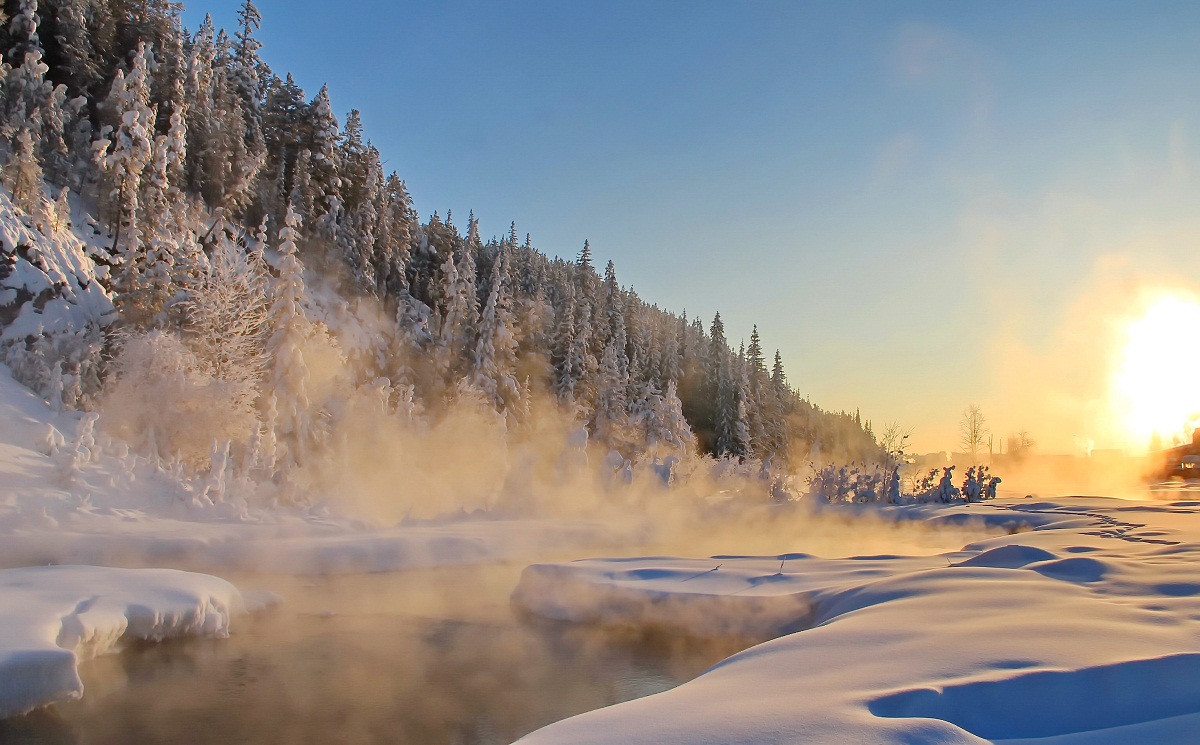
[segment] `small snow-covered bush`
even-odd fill
[[[237,383],[216,379],[194,353],[174,334],[158,331],[126,337],[121,344],[108,384],[103,425],[112,433],[130,443],[135,450],[150,456],[167,460],[178,459],[191,468],[201,468],[209,465],[213,441],[245,443],[257,429],[256,417],[245,406],[246,394]]]
[[[49,334],[43,333],[13,340],[3,347],[2,359],[11,368],[14,378],[35,391],[49,402],[54,410],[89,408],[91,399],[101,391],[100,375],[103,335],[96,324],[90,324],[83,329]]]
[[[877,466],[869,468],[865,465],[861,468],[856,464],[838,466],[830,464],[817,471],[809,480],[809,493],[831,503],[845,502],[858,503],[876,503],[897,501],[898,497],[892,483],[894,479],[894,470]]]

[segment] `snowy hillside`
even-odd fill
[[[610,545],[621,535],[602,523],[583,520],[523,520],[479,519],[381,529],[316,508],[249,508],[243,502],[205,503],[194,500],[200,485],[178,480],[129,453],[127,448],[91,431],[91,415],[54,412],[27,389],[14,382],[5,367],[0,364],[0,420],[7,422],[0,432],[0,568],[59,563],[218,569],[304,574],[377,571],[522,558],[572,547]]]

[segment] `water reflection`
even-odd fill
[[[574,714],[665,690],[689,679],[747,645],[749,641],[682,639],[670,633],[578,627],[518,617],[507,604],[519,568],[496,567],[425,571],[308,581],[285,578],[235,577],[240,587],[264,586],[283,590],[288,602],[275,611],[242,624],[230,639],[141,645],[85,664],[81,670],[87,692],[83,700],[0,723],[0,742],[105,745],[120,743],[417,743],[466,745],[507,743],[543,725]]]

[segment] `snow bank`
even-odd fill
[[[0,718],[21,714],[39,706],[80,697],[84,690],[77,671],[78,661],[115,651],[125,642],[136,640],[158,641],[183,636],[227,637],[231,616],[244,610],[241,594],[229,583],[216,577],[163,569],[116,569],[86,566],[53,566],[0,570],[0,692]]]
[[[1200,647],[1200,502],[1138,503],[1092,498],[1070,498],[1036,503],[1025,501],[943,508],[943,515],[1034,516],[1042,528],[981,541],[958,552],[928,558],[874,557],[831,560],[805,556],[680,559],[595,560],[529,567],[513,598],[533,612],[564,619],[659,623],[665,619],[689,632],[734,629],[749,614],[749,630],[761,630],[753,602],[788,596],[796,600],[793,622],[807,629],[749,648],[689,683],[661,694],[584,714],[544,728],[521,741],[530,745],[606,743],[781,743],[785,742],[906,743],[1067,743],[1193,742],[1200,722]],[[786,626],[786,619],[774,619],[767,625]]]

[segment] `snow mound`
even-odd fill
[[[1058,558],[1053,554],[1042,549],[1016,544],[1011,544],[987,551],[954,565],[962,567],[976,567],[976,566],[1013,569],[1022,568],[1032,563],[1051,560]]]
[[[50,566],[0,570],[0,703],[0,718],[18,715],[44,705],[79,698],[84,691],[76,666],[82,660],[118,650],[124,643],[135,640],[159,641],[184,636],[227,637],[232,616],[244,610],[241,595],[230,583],[216,577],[164,569],[118,569],[84,566]]]

